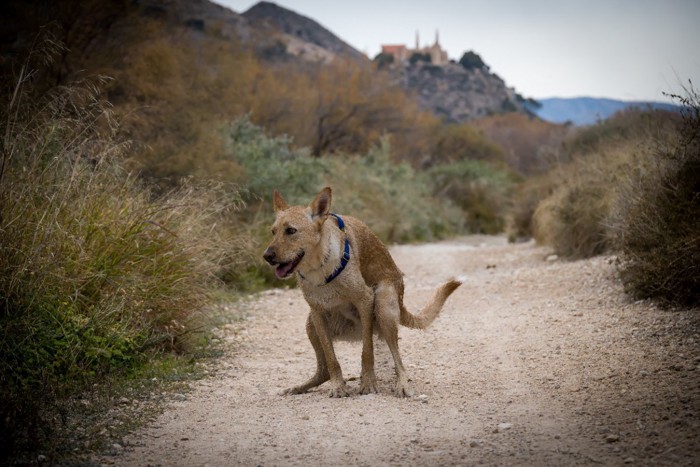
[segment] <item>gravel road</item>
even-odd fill
[[[124,439],[124,451],[100,461],[122,465],[368,465],[668,465],[700,465],[700,311],[662,311],[649,302],[630,302],[616,279],[613,256],[574,262],[561,261],[533,243],[507,244],[503,238],[473,236],[447,242],[391,248],[392,255],[406,275],[406,307],[416,313],[437,286],[451,276],[466,276],[464,284],[449,299],[439,318],[425,332],[401,328],[401,351],[416,397],[401,400],[390,393],[394,377],[391,355],[383,343],[375,345],[379,394],[330,399],[327,384],[302,396],[279,396],[278,391],[306,380],[315,370],[315,356],[303,330],[308,310],[299,289],[277,290],[260,294],[242,303],[246,319],[221,331],[229,349],[214,376],[196,383],[191,393],[172,402],[157,421]],[[337,344],[338,357],[351,389],[359,389],[360,342]]]

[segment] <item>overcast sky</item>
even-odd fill
[[[526,97],[540,98],[589,96],[629,100],[647,100],[668,101],[662,92],[683,93],[682,86],[692,80],[696,88],[700,87],[700,0],[433,0],[429,1],[397,0],[278,0],[278,5],[313,19],[352,46],[373,58],[380,50],[381,44],[405,44],[412,47],[419,30],[421,45],[433,43],[438,29],[441,46],[457,61],[466,50],[474,50],[507,84]],[[258,2],[248,0],[215,0],[240,14]]]

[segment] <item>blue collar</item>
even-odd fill
[[[334,270],[332,274],[328,276],[325,280],[325,284],[327,284],[334,280],[338,275],[340,275],[347,265],[350,259],[350,243],[346,234],[344,246],[344,252],[341,258],[340,265]],[[345,223],[339,215],[333,213],[329,214],[336,219],[338,226],[341,231],[345,232]]]

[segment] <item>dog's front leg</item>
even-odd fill
[[[365,296],[355,304],[359,312],[362,329],[362,360],[361,379],[360,394],[378,393],[374,367],[373,333],[374,317],[374,300],[373,293],[369,290],[369,294]]]
[[[316,373],[305,383],[285,390],[281,392],[282,395],[301,394],[306,392],[310,389],[318,386],[329,380],[329,374],[326,361],[325,354],[314,325],[310,315],[307,319],[306,328],[307,334],[316,355],[317,363]]]
[[[327,319],[322,309],[318,309],[312,308],[310,316],[313,325],[315,329],[326,360],[326,365],[330,378],[331,390],[330,397],[345,397],[349,396],[342,374],[341,368],[335,354],[332,342],[332,337],[328,325]]]

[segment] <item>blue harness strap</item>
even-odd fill
[[[327,284],[334,280],[338,275],[340,275],[347,265],[350,259],[350,243],[346,235],[344,247],[344,252],[341,258],[340,265],[335,269],[331,275],[326,278],[325,284]],[[341,231],[345,232],[345,223],[339,215],[333,213],[329,214],[336,219],[338,226]]]

